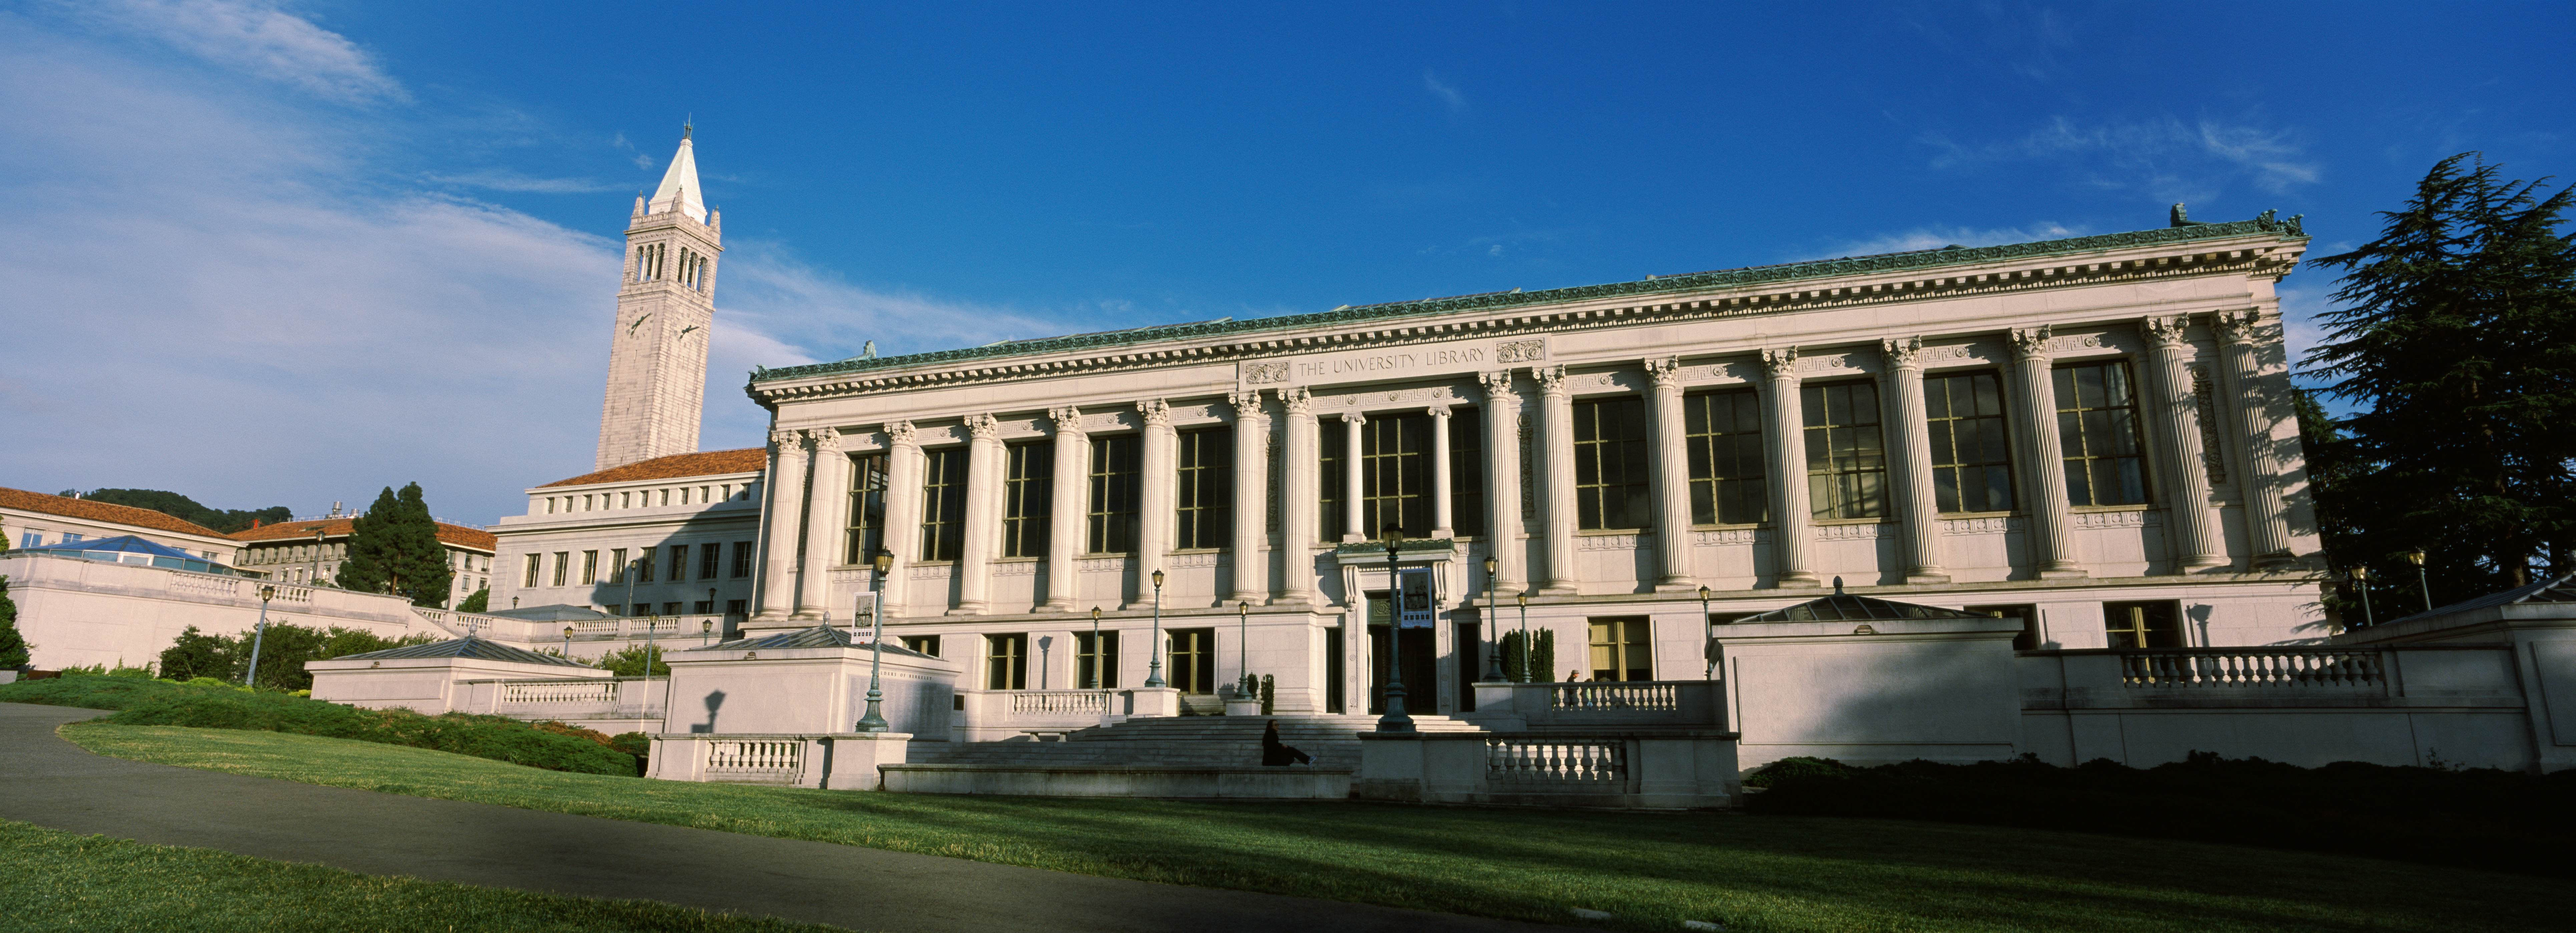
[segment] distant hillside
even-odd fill
[[[168,491],[140,489],[99,489],[90,491],[66,490],[61,495],[120,505],[150,509],[226,533],[236,532],[252,527],[255,521],[265,524],[290,520],[293,516],[289,507],[277,506],[256,510],[218,510],[203,505],[186,496]]]

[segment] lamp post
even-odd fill
[[[1105,660],[1100,627],[1102,610],[1096,606],[1089,612],[1093,624],[1092,637],[1090,642],[1091,666],[1088,689],[1099,689],[1103,678],[1102,666]]]
[[[2434,608],[2429,589],[2429,582],[2425,571],[2427,555],[2423,549],[2417,548],[2408,553],[2407,558],[2417,569],[2419,577],[2419,586],[2426,612],[2431,612]]]
[[[1516,594],[1521,632],[1523,636],[1523,649],[1519,666],[1520,682],[1530,682],[1530,658],[1534,652],[1534,645],[1530,636],[1527,617],[1528,598],[1526,592]]]
[[[655,639],[657,627],[657,618],[646,617],[647,642],[643,662],[643,676],[649,683],[656,654]],[[630,618],[634,616],[633,590],[643,562],[643,558],[636,558],[623,569],[626,585],[626,613]]]
[[[1162,675],[1162,646],[1159,629],[1163,587],[1165,580],[1165,572],[1158,568],[1151,575],[1154,592],[1153,626],[1149,641],[1149,676],[1143,684],[1145,688],[1162,688],[1168,686]]]
[[[1501,634],[1498,622],[1495,618],[1494,582],[1498,564],[1497,559],[1489,553],[1482,562],[1485,579],[1487,598],[1484,610],[1480,614],[1480,623],[1485,630],[1484,635],[1492,647],[1488,647],[1485,682],[1499,682],[1503,680],[1499,647]]]
[[[702,620],[702,648],[711,643],[711,636],[714,623],[712,619]]]
[[[2375,625],[2375,619],[2372,612],[2369,595],[2367,590],[2368,570],[2367,565],[2357,565],[2350,570],[2350,577],[2356,589],[2360,592],[2365,610],[2365,626]]]
[[[564,642],[563,652],[567,660],[570,660],[569,649],[569,644],[575,629],[573,625],[566,625],[562,631]]]
[[[1708,643],[1704,643],[1704,658],[1705,664],[1704,679],[1713,680],[1715,658],[1713,648],[1713,625],[1709,611],[1709,603],[1711,596],[1711,589],[1703,584],[1698,589],[1698,596],[1702,606],[1702,618],[1704,635]]]
[[[1240,679],[1237,688],[1237,699],[1258,698],[1258,683],[1248,666],[1248,601],[1238,601],[1239,634],[1238,638]]]
[[[1405,709],[1405,691],[1401,679],[1402,585],[1399,577],[1398,558],[1403,541],[1403,531],[1399,524],[1389,524],[1384,529],[1382,539],[1385,545],[1389,563],[1388,603],[1390,612],[1390,632],[1387,664],[1389,673],[1388,682],[1384,692],[1386,710],[1376,724],[1376,733],[1413,733],[1416,727]]]
[[[871,678],[864,715],[855,726],[854,731],[862,733],[882,733],[892,731],[882,714],[881,668],[882,650],[882,581],[893,565],[893,556],[890,550],[880,550],[874,557],[874,588],[871,594],[873,604],[870,614],[873,619]]]
[[[264,639],[266,609],[275,592],[274,586],[261,586],[257,592],[262,603],[254,641],[254,650],[250,660],[249,669],[245,676],[244,686],[254,685],[256,672],[261,646]]]
[[[312,575],[312,585],[320,586],[321,576],[320,570],[325,544],[325,525],[317,525],[315,532],[315,546]]]

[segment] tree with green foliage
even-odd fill
[[[2421,608],[2408,551],[2425,551],[2435,605],[2456,601],[2576,570],[2576,368],[2576,237],[2559,232],[2572,199],[2566,187],[2544,196],[2541,183],[2503,179],[2500,168],[2466,153],[2438,162],[2401,209],[2387,212],[2381,238],[2315,263],[2345,271],[2334,297],[2343,307],[2322,314],[2328,338],[2304,362],[2329,380],[2326,393],[2359,405],[2360,413],[2302,437],[2327,464],[2317,491],[2328,545],[2339,567],[2369,566],[2376,605]]]
[[[459,602],[456,608],[459,612],[476,613],[487,612],[490,594],[489,588],[485,587],[478,590]]]
[[[170,648],[165,649],[159,656],[159,667],[162,677],[182,681],[205,677],[228,681],[237,679],[234,673],[245,659],[235,657],[235,640],[224,636],[209,636],[192,625],[183,629]]]
[[[437,537],[436,526],[417,482],[405,485],[399,493],[387,486],[366,513],[355,517],[346,555],[334,579],[344,589],[395,594],[409,598],[415,606],[442,606],[453,583],[446,550]]]
[[[285,691],[310,689],[313,677],[305,668],[306,662],[434,641],[438,638],[424,633],[391,640],[361,629],[331,626],[321,630],[287,623],[270,623],[260,647],[257,687]],[[238,682],[247,667],[255,634],[246,632],[233,636],[209,636],[190,625],[160,657],[160,676],[175,680],[209,677],[228,682]]]
[[[0,574],[0,670],[18,670],[27,666],[31,659],[31,649],[15,626],[17,611],[14,602],[8,595],[8,577]]]
[[[664,646],[656,644],[649,647],[645,645],[634,645],[609,653],[589,664],[607,670],[620,677],[657,676],[667,676],[671,670],[663,661]]]
[[[292,512],[285,506],[275,506],[259,510],[217,509],[200,504],[188,496],[163,490],[106,488],[87,491],[67,490],[61,494],[90,500],[153,510],[228,534],[252,528],[254,523],[271,524],[291,520]]]
[[[1553,634],[1551,630],[1540,628],[1532,631],[1526,642],[1521,631],[1513,630],[1504,632],[1500,639],[1501,658],[1505,679],[1511,682],[1554,682],[1553,668],[1555,663]],[[1527,678],[1523,676],[1525,655]],[[1534,644],[1534,651],[1524,646]]]

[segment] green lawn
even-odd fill
[[[663,931],[700,933],[826,933],[837,928],[762,918],[737,917],[645,901],[585,899],[355,873],[333,868],[244,857],[203,849],[148,844],[100,836],[82,836],[0,819],[0,928],[12,931],[83,931],[184,930],[194,933],[342,933],[346,931],[452,931],[456,933],[589,933],[593,931]]]
[[[65,726],[64,734],[90,750],[127,758],[346,787],[914,852],[1109,876],[1567,923],[1573,907],[1611,911],[1613,928],[1671,930],[1687,919],[1723,922],[1729,930],[1837,931],[2122,929],[2209,933],[2228,930],[2531,930],[2576,924],[2576,888],[2558,880],[2265,849],[1946,824],[1713,813],[1625,813],[1413,807],[1335,803],[1234,804],[1051,798],[935,797],[681,783],[554,772],[420,749],[285,734],[92,724]]]

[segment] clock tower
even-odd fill
[[[617,307],[595,470],[601,470],[648,459],[697,451],[713,309],[712,299],[720,249],[720,214],[707,210],[697,176],[690,128],[684,127],[683,139],[660,184],[649,200],[638,196],[631,218]]]

